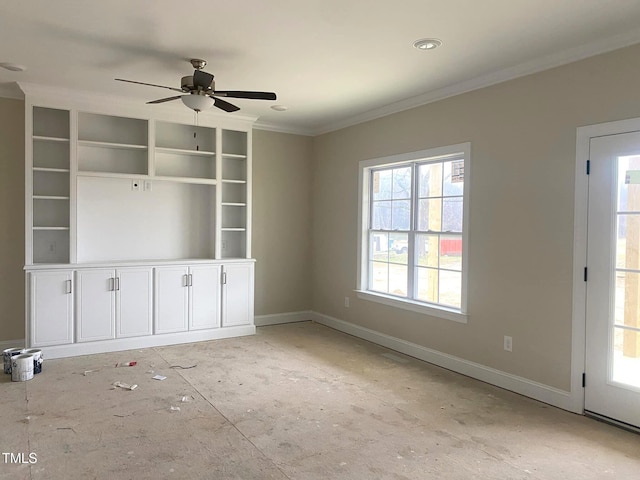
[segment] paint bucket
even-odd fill
[[[33,374],[37,374],[41,373],[42,369],[43,361],[43,355],[41,349],[29,349],[24,351],[25,354],[33,355]]]
[[[33,378],[33,355],[29,354],[20,354],[12,358],[12,381],[17,382],[27,381]]]
[[[18,348],[8,348],[3,351],[4,373],[7,374],[12,374],[12,357],[16,356],[22,353],[22,349]]]

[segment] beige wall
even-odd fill
[[[310,276],[311,254],[310,248],[311,230],[311,155],[312,139],[309,137],[258,130],[253,131],[253,190],[252,255],[256,259],[255,308],[256,315],[271,314],[309,310],[311,305]]]
[[[24,258],[24,105],[23,101],[0,98],[0,341],[23,339],[25,330],[24,317],[24,276],[23,272]]]
[[[441,101],[314,138],[313,193],[313,310],[443,352],[562,389],[570,389],[574,175],[576,127],[640,116],[640,98],[638,82],[640,78],[639,45]],[[358,160],[471,141],[468,324],[459,324],[353,298],[356,278]],[[503,351],[503,335],[513,336],[513,353]],[[344,308],[344,296],[351,296],[351,309]]]

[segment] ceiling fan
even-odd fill
[[[197,112],[210,108],[214,106],[226,112],[233,112],[241,109],[219,97],[233,98],[267,100],[276,100],[276,94],[272,92],[234,91],[225,91],[215,90],[214,75],[201,70],[206,66],[207,62],[201,59],[191,59],[190,62],[195,69],[193,75],[181,77],[181,88],[177,88],[129,80],[123,79],[114,79],[119,81],[174,90],[182,94],[147,102],[149,104],[156,104],[163,103],[179,99],[188,107]]]

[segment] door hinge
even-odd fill
[[[582,376],[582,387],[585,388],[586,384],[586,373],[583,373]]]
[[[587,282],[588,274],[588,272],[587,267],[584,267],[584,281]]]
[[[589,175],[590,173],[590,160],[587,160],[586,163],[586,174]]]

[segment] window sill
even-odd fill
[[[435,307],[419,302],[407,299],[402,299],[395,297],[369,291],[356,290],[357,297],[364,300],[368,300],[386,305],[403,309],[431,316],[466,324],[468,321],[468,315],[456,310],[442,307]]]

